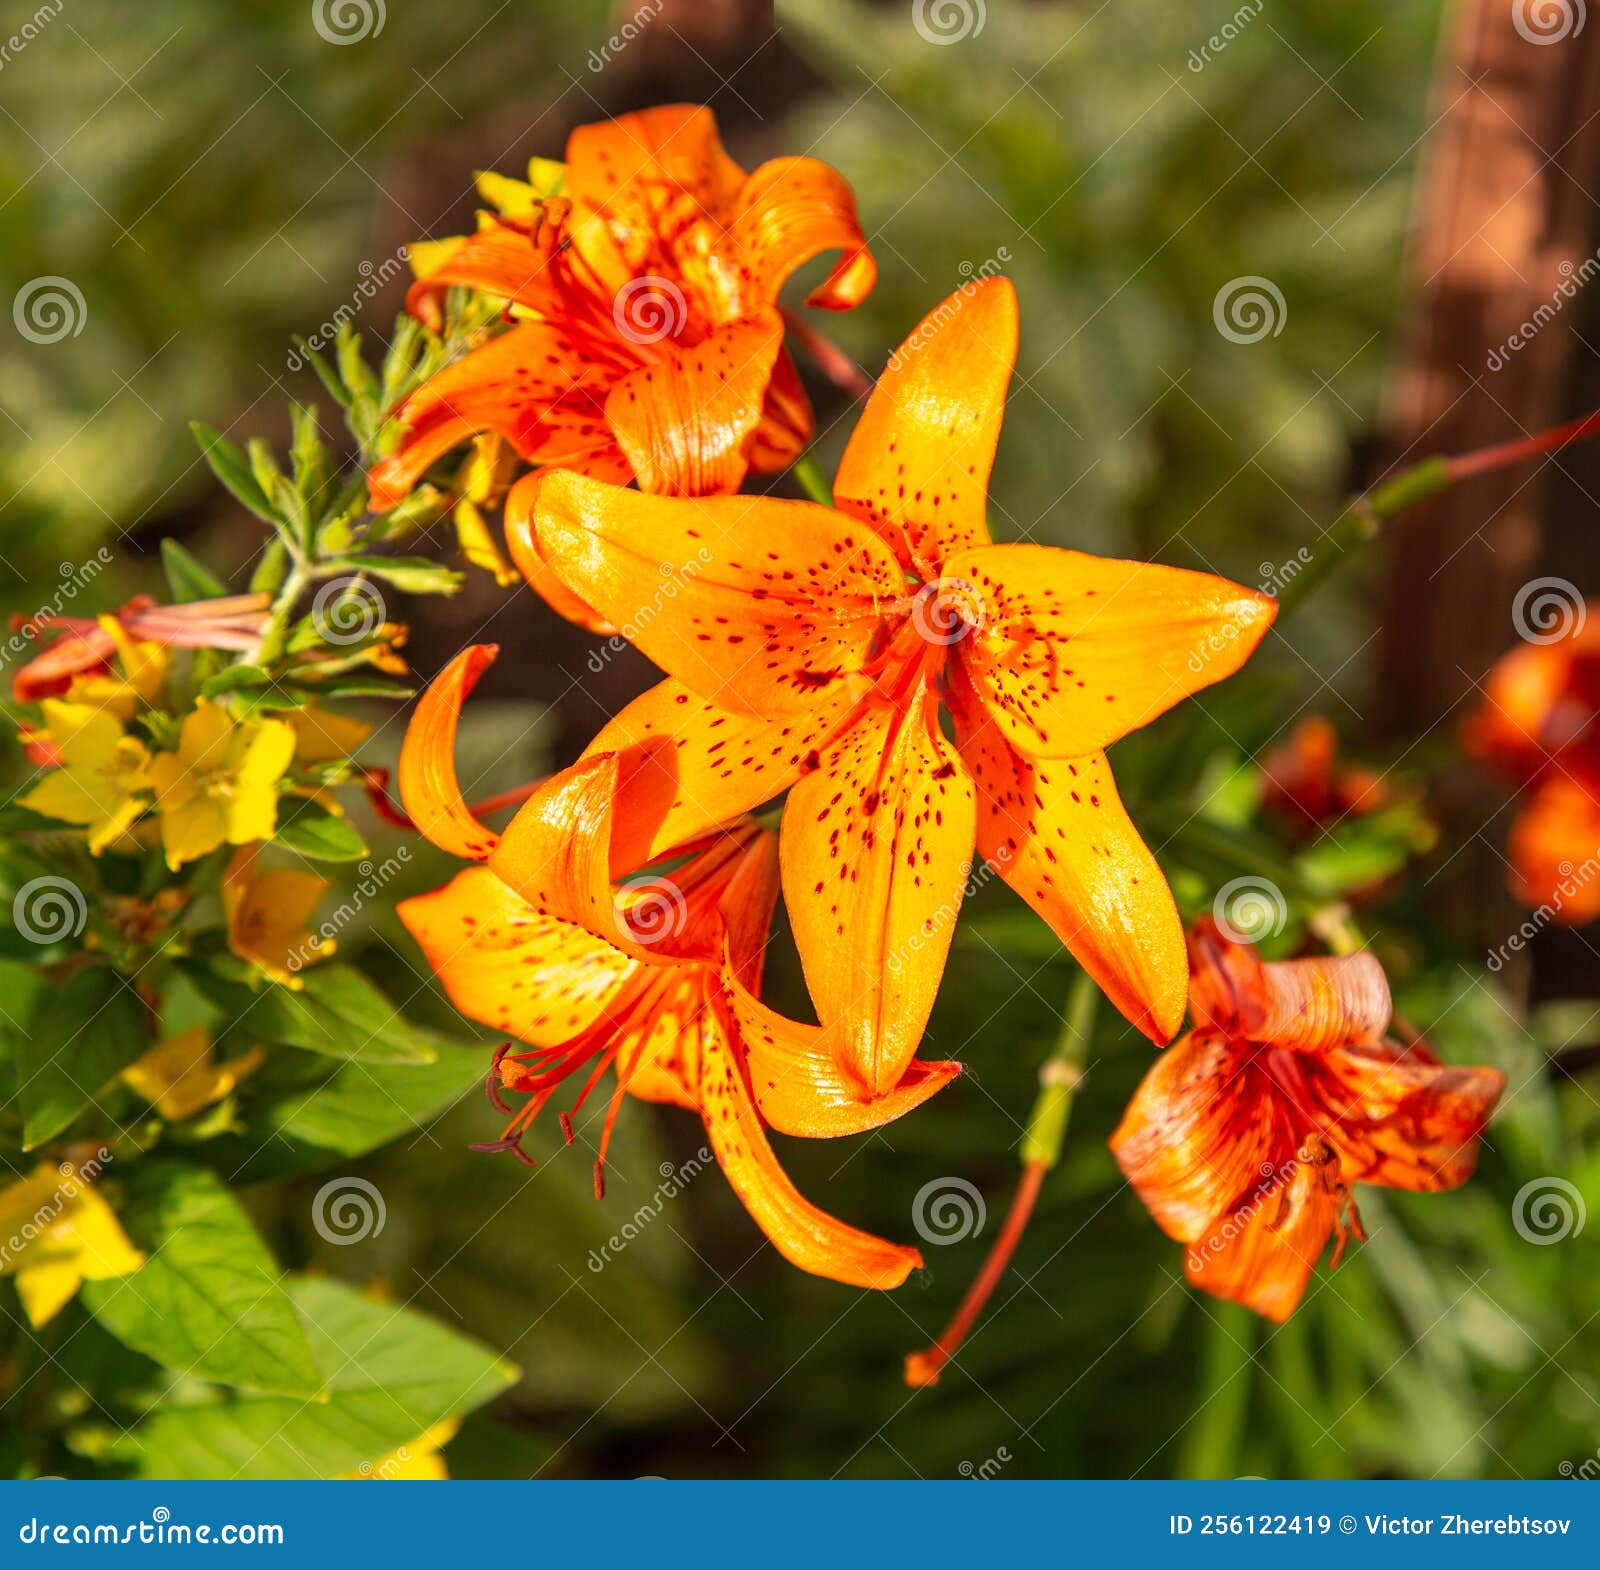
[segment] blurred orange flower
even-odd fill
[[[399,913],[460,1011],[527,1044],[531,1050],[497,1055],[489,1097],[510,1119],[502,1139],[484,1148],[521,1152],[522,1137],[562,1084],[576,1078],[581,1088],[560,1121],[571,1141],[571,1118],[609,1069],[617,1080],[598,1146],[596,1188],[623,1093],[699,1111],[716,1158],[747,1209],[788,1260],[808,1271],[862,1287],[897,1287],[922,1262],[917,1252],[848,1227],[802,1198],[777,1162],[765,1128],[813,1138],[874,1129],[918,1105],[959,1071],[954,1063],[914,1063],[893,1096],[866,1104],[838,1073],[816,1030],[767,1010],[757,998],[768,924],[778,889],[773,835],[747,820],[705,837],[664,873],[617,885],[610,869],[619,762],[611,753],[593,756],[541,785],[501,837],[474,820],[454,779],[453,740],[462,701],[494,652],[481,646],[463,651],[423,698],[401,754],[401,794],[413,821],[442,848],[481,862],[436,891],[401,902]],[[528,1096],[518,1111],[501,1099],[505,1091]]]
[[[1377,811],[1391,798],[1383,779],[1375,771],[1339,760],[1339,737],[1331,721],[1319,714],[1302,718],[1284,742],[1267,753],[1262,764],[1265,780],[1263,806],[1282,816],[1299,832],[1309,832],[1347,816],[1364,816]]]
[[[1206,917],[1191,938],[1193,1030],[1161,1056],[1138,1089],[1110,1143],[1122,1171],[1163,1230],[1187,1247],[1184,1270],[1191,1283],[1282,1323],[1295,1310],[1331,1237],[1337,1237],[1332,1262],[1336,1267],[1349,1231],[1363,1236],[1351,1189],[1356,1182],[1426,1192],[1456,1188],[1472,1174],[1479,1137],[1506,1081],[1491,1067],[1448,1068],[1419,1040],[1404,1048],[1386,1039],[1392,1004],[1382,968],[1370,953],[1262,964],[1252,948],[1232,942]]]
[[[807,303],[831,309],[850,309],[868,294],[877,276],[846,181],[829,166],[805,157],[778,157],[748,174],[727,157],[708,108],[678,105],[653,108],[574,131],[560,197],[509,205],[439,259],[411,290],[408,306],[422,320],[438,323],[440,297],[456,285],[505,300],[512,327],[437,374],[400,409],[404,444],[369,475],[374,507],[397,505],[432,463],[480,432],[497,432],[531,465],[560,465],[619,482],[634,478],[644,490],[690,494],[737,490],[748,467],[771,473],[791,464],[811,436],[811,410],[784,345],[778,293],[794,269],[826,250],[845,254]]]
[[[788,791],[782,834],[783,890],[812,994],[839,1062],[870,1097],[890,1091],[916,1049],[936,994],[975,846],[1039,913],[1133,1023],[1161,1043],[1181,1024],[1186,978],[1182,930],[1165,878],[1122,807],[1103,748],[1243,664],[1272,622],[1274,600],[1207,574],[988,539],[986,493],[1019,333],[1015,293],[1004,278],[968,283],[927,317],[891,359],[851,439],[837,477],[835,508],[765,497],[674,499],[629,492],[582,475],[556,472],[543,484],[536,509],[538,549],[552,571],[670,674],[605,728],[591,749],[640,759],[619,817],[640,860]]]
[[[1578,925],[1600,916],[1600,601],[1574,609],[1555,641],[1532,641],[1501,656],[1485,684],[1482,704],[1463,723],[1462,738],[1467,750],[1529,789],[1511,830],[1508,846],[1513,894],[1528,905],[1548,910],[1554,920]]]

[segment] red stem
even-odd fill
[[[401,805],[395,801],[390,791],[390,771],[384,768],[371,767],[361,770],[361,782],[376,815],[387,825],[416,833],[417,826]],[[477,817],[523,803],[544,781],[536,780],[468,804],[468,810]]]
[[[875,383],[845,352],[816,330],[796,312],[786,308],[781,313],[787,329],[828,379],[855,398],[864,397],[872,391]]]
[[[1600,433],[1600,409],[1537,435],[1506,442],[1446,459],[1451,482],[1503,467],[1545,453],[1555,451]]]
[[[1048,1168],[1044,1161],[1025,1162],[1019,1184],[1001,1229],[980,1272],[970,1286],[953,1318],[935,1342],[925,1349],[908,1355],[904,1369],[905,1383],[913,1389],[936,1384],[943,1367],[962,1345],[1005,1271],[1030,1218]]]

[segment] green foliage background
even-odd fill
[[[24,1334],[5,1286],[2,1422],[24,1411],[47,1449],[8,1433],[0,1458],[11,1470],[319,1473],[412,1438],[447,1403],[391,1393],[414,1374],[450,1383],[450,1411],[480,1405],[447,1452],[456,1476],[1239,1476],[1554,1476],[1600,1447],[1600,1224],[1554,1248],[1529,1245],[1511,1225],[1512,1198],[1526,1181],[1560,1173],[1600,1208],[1595,1096],[1551,1063],[1573,1017],[1520,1018],[1480,963],[1445,949],[1418,894],[1391,903],[1376,924],[1407,1010],[1449,1059],[1497,1063],[1512,1085],[1474,1185],[1450,1198],[1363,1195],[1370,1240],[1278,1331],[1186,1290],[1179,1260],[1118,1177],[1104,1142],[1150,1055],[1104,1008],[1066,1152],[991,1312],[937,1390],[910,1393],[899,1360],[943,1324],[983,1254],[1016,1171],[1015,1148],[1073,971],[1052,938],[997,884],[966,915],[926,1052],[965,1060],[970,1073],[918,1115],[847,1147],[784,1145],[801,1188],[846,1218],[904,1239],[922,1186],[950,1174],[977,1184],[990,1208],[983,1236],[927,1250],[930,1268],[897,1295],[869,1297],[794,1273],[766,1246],[713,1170],[661,1203],[658,1186],[701,1146],[692,1118],[628,1106],[603,1206],[588,1190],[593,1124],[533,1172],[465,1149],[499,1130],[476,1085],[483,1068],[381,900],[340,936],[341,950],[449,1033],[430,1068],[348,1064],[308,1109],[294,1053],[246,1089],[238,1133],[130,1177],[126,1203],[176,1249],[224,1243],[241,1312],[267,1313],[260,1363],[170,1385],[163,1349],[135,1357],[143,1330],[72,1308],[43,1347]],[[1436,5],[1320,0],[1267,9],[1196,70],[1190,58],[1236,12],[1231,0],[1123,0],[1115,7],[990,2],[983,32],[945,48],[919,38],[906,6],[802,0],[780,7],[781,40],[822,82],[749,140],[761,150],[814,150],[851,178],[883,268],[873,300],[829,329],[870,368],[961,280],[998,262],[1021,291],[1025,346],[996,471],[994,534],[1211,567],[1252,583],[1314,539],[1350,482],[1394,336],[1404,224],[1439,22]],[[397,170],[471,143],[471,129],[559,101],[581,119],[595,79],[583,61],[614,26],[601,5],[390,7],[380,35],[337,49],[316,36],[305,5],[71,5],[0,72],[0,270],[7,296],[41,273],[71,277],[88,302],[88,330],[48,347],[0,331],[0,582],[9,608],[32,609],[66,563],[110,540],[121,562],[91,589],[97,610],[154,581],[151,541],[166,531],[242,574],[263,535],[195,462],[187,420],[280,436],[288,344],[359,295]],[[1243,759],[1313,706],[1358,731],[1369,608],[1352,581],[1321,597],[1253,673],[1117,752],[1124,789],[1192,908],[1255,855],[1295,897],[1291,945],[1310,906],[1383,864],[1393,848],[1358,836],[1294,864],[1250,823]],[[516,664],[537,613],[526,594],[480,599],[458,638],[498,637],[513,676],[468,715],[465,773],[489,790],[525,779],[572,738],[517,691]],[[375,1185],[387,1209],[383,1231],[350,1248],[328,1243],[310,1219],[321,1183],[349,1173]],[[1271,278],[1288,305],[1282,333],[1247,346],[1224,341],[1211,319],[1217,291],[1242,275]],[[419,847],[389,894],[431,887],[448,869]],[[772,958],[772,997],[800,1009],[797,967],[781,943]],[[363,1348],[320,1407],[307,1396],[352,1343]],[[823,403],[823,457],[836,458],[850,420]],[[26,1018],[27,967],[8,961],[0,980]],[[650,1215],[621,1250],[599,1254],[641,1206]],[[374,1282],[406,1316],[370,1321]],[[715,102],[728,120],[743,120],[738,79]],[[580,677],[587,646],[573,633],[560,666]],[[376,859],[403,841],[366,823]]]

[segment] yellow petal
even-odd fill
[[[466,242],[465,237],[451,237],[436,241],[413,241],[406,248],[406,256],[416,278],[426,278],[443,266]]]
[[[244,729],[235,772],[240,785],[274,784],[288,769],[293,760],[296,744],[296,735],[293,727],[281,720],[268,720]]]
[[[459,1429],[459,1419],[447,1419],[433,1425],[416,1439],[399,1447],[356,1471],[345,1475],[347,1479],[398,1481],[448,1481],[448,1472],[441,1450]]]
[[[372,729],[370,724],[323,709],[313,704],[292,713],[288,718],[297,738],[295,759],[302,763],[317,763],[341,760],[351,755],[365,742]]]
[[[58,1314],[76,1294],[84,1278],[72,1263],[56,1262],[18,1270],[16,1284],[23,1308],[31,1325],[39,1330]]]
[[[123,725],[115,714],[83,704],[68,703],[55,699],[45,699],[41,706],[46,726],[63,761],[72,766],[110,771],[117,767],[119,746],[124,739]]]
[[[453,512],[459,550],[468,563],[491,573],[500,587],[508,587],[519,581],[519,575],[502,554],[480,509],[470,500],[463,496],[457,503]]]
[[[182,723],[178,756],[181,762],[202,773],[211,773],[222,767],[228,745],[236,728],[235,723],[223,707],[202,699]]]
[[[222,812],[214,800],[203,795],[193,797],[174,810],[167,810],[162,802],[161,831],[163,848],[169,869],[176,871],[185,863],[209,854],[227,840],[227,831]]]

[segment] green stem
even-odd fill
[[[1052,1054],[1041,1067],[1039,1075],[1040,1086],[1020,1148],[1020,1158],[1024,1166],[1041,1162],[1048,1170],[1058,1163],[1075,1095],[1086,1070],[1095,1014],[1099,997],[1098,987],[1088,973],[1080,971],[1069,992],[1062,1028]]]
[[[833,491],[830,483],[824,474],[813,452],[809,451],[799,456],[791,467],[790,473],[810,500],[829,507],[833,506]]]

